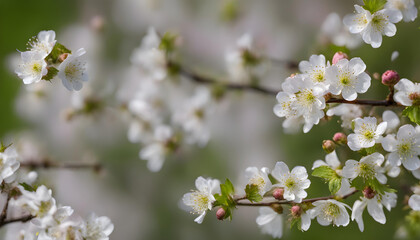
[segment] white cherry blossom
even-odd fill
[[[348,205],[338,201],[331,199],[327,200],[322,200],[316,201],[312,203],[315,207],[307,211],[313,220],[316,217],[319,224],[323,226],[327,226],[331,224],[335,226],[346,226],[350,223],[350,218],[348,213],[346,207],[350,209]]]
[[[364,118],[358,118],[354,120],[354,133],[348,136],[348,145],[352,151],[357,151],[363,148],[369,148],[375,145],[375,143],[379,140],[381,136],[385,131],[387,127],[387,123],[383,122],[377,125],[377,119],[374,117],[366,117]]]
[[[244,59],[243,55],[245,51],[252,52],[253,48],[253,36],[247,33],[240,37],[237,41],[235,48],[227,51],[225,55],[225,60],[228,73],[232,82],[241,83],[247,83],[251,80],[252,74],[252,67],[247,65]]]
[[[324,84],[327,89],[328,87],[328,82],[326,82],[326,69],[328,65],[329,67],[329,63],[326,63],[326,61],[325,56],[321,54],[322,55],[312,55],[309,59],[309,61],[301,61],[299,64],[299,70],[303,73],[308,75],[311,81],[315,83],[317,83]]]
[[[48,73],[47,64],[42,53],[38,52],[26,51],[28,52],[21,52],[21,61],[15,71],[19,78],[23,79],[24,84],[30,84],[39,82],[42,78],[42,77]]]
[[[272,185],[268,175],[270,171],[268,168],[261,168],[261,170],[256,167],[248,167],[245,171],[245,175],[248,181],[248,184],[255,185],[258,187],[259,193],[262,196],[272,188]]]
[[[394,112],[390,110],[387,110],[383,112],[382,117],[383,122],[386,122],[387,124],[387,128],[386,133],[389,133],[394,131],[400,124],[400,120],[397,114]]]
[[[418,169],[420,166],[420,160],[418,156],[420,153],[420,136],[412,125],[407,124],[400,127],[398,131],[397,136],[393,135],[387,135],[382,141],[382,145],[385,150],[389,152],[388,160],[392,166],[400,166],[401,162],[405,168],[410,171]]]
[[[264,234],[268,234],[272,236],[274,238],[281,238],[283,234],[283,220],[282,215],[273,210],[271,207],[262,207],[260,208],[259,209],[259,215],[256,220],[256,222]]]
[[[357,222],[360,230],[362,233],[364,230],[364,224],[362,215],[365,208],[367,207],[368,213],[372,216],[374,220],[382,224],[386,224],[386,218],[384,213],[383,208],[384,207],[389,211],[396,206],[397,200],[397,195],[394,193],[385,192],[384,194],[375,194],[374,198],[369,199],[364,197],[361,198],[361,200],[356,200],[353,205],[352,214],[351,218]]]
[[[333,107],[329,109],[328,110],[326,114],[328,116],[332,116],[336,115],[341,117],[342,122],[341,126],[347,128],[351,129],[352,127],[352,123],[353,119],[359,118],[363,115],[361,107],[359,105],[351,104],[340,104],[337,106]]]
[[[299,204],[307,195],[305,189],[309,188],[311,183],[308,177],[307,171],[304,167],[300,166],[294,167],[290,173],[288,166],[283,162],[277,162],[273,171],[272,170],[272,175],[279,183],[272,186],[284,188],[284,197],[286,200],[293,201]]]
[[[408,204],[412,210],[413,209],[415,211],[420,211],[420,195],[418,194],[413,194],[409,199]]]
[[[322,25],[321,30],[330,40],[334,45],[341,46],[345,46],[350,49],[354,49],[360,45],[362,41],[361,36],[355,34],[351,34],[348,30],[348,28],[344,26],[340,17],[337,13],[330,13],[324,21]]]
[[[414,83],[406,78],[402,78],[394,87],[396,91],[394,95],[394,100],[399,103],[405,106],[420,105],[420,84],[418,83]]]
[[[387,180],[386,176],[384,174],[384,170],[381,166],[384,161],[384,156],[377,152],[370,155],[364,157],[359,161],[351,160],[347,160],[343,168],[342,173],[343,176],[352,180],[357,177],[361,177],[366,180],[376,178],[380,183],[385,184]]]
[[[34,40],[29,42],[30,47],[30,51],[35,52],[40,52],[43,57],[44,58],[48,56],[50,54],[54,47],[56,42],[55,38],[56,36],[55,32],[52,30],[48,30],[50,31],[43,31],[39,32],[37,36]]]
[[[332,94],[337,95],[342,94],[343,98],[349,101],[355,100],[357,97],[357,93],[365,93],[369,88],[371,84],[371,79],[369,75],[365,72],[366,66],[364,62],[359,58],[353,58],[349,60],[347,59],[342,59],[335,64],[327,68],[326,73],[327,83],[330,85],[329,90]]]
[[[220,192],[220,181],[216,179],[209,179],[211,178],[206,179],[200,176],[195,180],[196,189],[198,189],[184,195],[182,199],[184,204],[192,209],[193,213],[200,215],[194,221],[200,224],[202,223],[207,212],[207,211],[212,209],[212,203],[216,200],[213,195]]]
[[[414,0],[388,0],[386,5],[385,6],[386,8],[393,9],[401,11],[401,12],[403,16],[403,20],[406,22],[414,21],[417,17],[418,11],[416,6]]]
[[[82,48],[77,50],[74,54],[69,55],[60,65],[58,68],[59,72],[58,71],[58,76],[61,80],[63,85],[70,91],[77,91],[81,90],[83,86],[83,82],[88,81],[88,77],[86,65],[86,61],[83,59],[83,55],[87,52]]]
[[[9,146],[3,151],[5,152],[0,152],[0,182],[1,184],[4,180],[5,183],[10,183],[15,180],[16,176],[15,174],[17,170],[18,170],[20,166],[20,162],[18,160],[18,155],[14,147],[13,146]]]
[[[358,33],[362,35],[362,39],[368,44],[370,44],[373,48],[377,48],[381,46],[382,42],[382,35],[387,35],[385,36],[391,37],[395,35],[397,30],[394,23],[401,21],[402,15],[399,10],[391,9],[383,9],[376,12],[372,14],[369,11],[358,5],[355,5],[356,12],[357,13],[345,16],[343,23],[348,27],[350,32],[356,34]]]
[[[154,28],[149,28],[147,34],[143,39],[140,47],[134,50],[131,58],[131,62],[141,70],[147,76],[153,80],[160,81],[166,79],[167,75],[167,61],[165,52],[159,48],[161,41],[161,39]]]
[[[98,217],[93,213],[91,214],[90,214],[86,222],[83,226],[81,231],[83,239],[90,240],[109,240],[109,235],[113,232],[114,228],[113,224],[109,218],[105,216]]]
[[[163,165],[166,156],[169,150],[168,145],[171,141],[173,134],[171,127],[165,125],[161,125],[156,128],[154,134],[154,138],[152,142],[144,147],[139,153],[140,158],[148,161],[147,166],[150,171],[155,172],[160,171]]]

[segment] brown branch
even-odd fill
[[[248,202],[242,203],[244,202],[238,202],[244,198],[238,198],[240,199],[235,199],[237,206],[253,206],[251,207],[260,206],[270,206],[274,204],[293,204],[296,202],[284,200],[268,202],[262,202],[254,203]],[[339,198],[341,199],[345,199],[353,195],[359,191],[357,190],[355,190],[343,196],[331,195],[330,196],[314,198],[310,199],[306,199],[302,200],[302,203],[315,202],[315,201],[333,199]]]
[[[173,62],[169,62],[168,67],[176,70],[177,73],[187,78],[196,83],[209,85],[216,84],[222,84],[226,89],[231,90],[239,90],[250,91],[259,93],[267,95],[275,96],[282,90],[275,90],[262,87],[255,85],[247,84],[243,84],[225,83],[196,73],[178,64]],[[380,106],[386,106],[405,107],[393,101],[393,88],[390,92],[386,100],[357,100],[349,101],[344,99],[336,98],[331,98],[326,101],[326,103],[340,103],[361,105]]]
[[[33,219],[34,218],[36,217],[31,215],[27,215],[25,216],[24,216],[17,218],[5,220],[1,222],[0,223],[0,227],[1,227],[5,225],[17,222],[20,222],[24,223],[29,221]]]
[[[34,160],[30,160],[19,163],[21,167],[27,167],[33,169],[40,168],[49,169],[53,168],[58,169],[92,169],[97,172],[98,172],[102,169],[102,165],[98,163],[94,163],[70,162],[55,162],[51,161],[48,159],[44,159],[40,161]]]
[[[11,199],[11,197],[10,193],[8,193],[6,202],[4,207],[0,215],[0,226],[2,222],[3,223],[7,217],[7,213],[10,199]]]

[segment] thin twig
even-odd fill
[[[29,221],[34,218],[35,218],[35,217],[31,215],[27,215],[25,216],[24,216],[17,218],[5,220],[4,221],[0,223],[0,227],[4,226],[5,225],[17,222],[21,222],[24,223]]]
[[[41,168],[48,169],[52,168],[61,169],[92,169],[96,171],[100,171],[102,169],[102,165],[98,163],[92,163],[72,162],[54,162],[47,159],[44,159],[40,161],[32,160],[30,160],[19,163],[21,167],[26,167],[34,169],[37,168]]]
[[[10,199],[11,199],[11,197],[10,193],[8,193],[6,202],[4,207],[0,215],[0,224],[4,222],[7,217],[7,213]]]
[[[237,205],[240,206],[254,206],[252,207],[259,206],[270,206],[274,204],[292,204],[296,202],[284,200],[268,202],[262,202],[254,203],[248,202],[242,203],[244,202],[238,202],[244,198],[240,198],[235,200]],[[314,198],[310,199],[306,199],[302,200],[302,203],[315,202],[315,201],[333,199],[339,198],[341,199],[345,199],[353,195],[359,191],[357,190],[355,190],[343,196],[331,195],[330,196]]]

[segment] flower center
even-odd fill
[[[372,25],[377,31],[382,32],[385,26],[386,20],[387,22],[387,17],[385,16],[381,13],[377,13],[372,19]]]
[[[363,135],[366,139],[370,141],[374,139],[375,135],[375,133],[371,130],[365,130],[363,133]]]
[[[52,206],[51,201],[42,201],[39,207],[39,209],[37,213],[37,217],[40,217],[41,218],[47,214],[51,207]]]
[[[401,143],[397,145],[399,155],[403,158],[411,158],[413,156],[412,151],[412,143],[410,141],[406,141],[406,142]]]
[[[410,93],[408,97],[409,97],[410,100],[412,100],[414,106],[415,105],[420,105],[420,93],[415,92],[411,92],[413,93]]]
[[[348,75],[344,75],[340,76],[340,80],[339,78],[341,84],[344,86],[348,86],[350,83],[350,79]]]
[[[192,193],[193,203],[191,206],[193,209],[194,213],[200,214],[204,212],[208,209],[208,205],[210,201],[210,200],[207,195],[203,193],[198,191],[195,191]]]
[[[316,71],[313,75],[313,79],[316,81],[314,82],[324,82],[325,78],[324,80],[324,73],[321,71],[320,70]]]
[[[257,189],[262,190],[265,185],[265,181],[263,177],[259,176],[257,176],[255,177],[250,180],[250,184],[253,185],[259,186],[257,187],[259,188]]]
[[[370,179],[374,177],[376,172],[375,171],[374,166],[373,166],[369,164],[364,163],[360,163],[359,166],[359,170],[360,170],[359,174],[362,178],[366,179]]]
[[[329,221],[332,221],[337,218],[340,214],[340,209],[337,205],[332,203],[328,203],[323,209],[323,213],[325,218]]]
[[[305,89],[298,93],[297,94],[297,98],[299,102],[303,105],[307,107],[311,107],[316,100],[316,97],[310,89]]]
[[[32,64],[32,71],[37,74],[41,73],[42,69],[42,65],[38,62],[36,62]]]
[[[297,186],[297,184],[295,180],[291,177],[289,177],[285,182],[285,187],[286,187],[292,190],[293,189]]]

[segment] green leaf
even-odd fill
[[[364,148],[359,151],[360,154],[364,156],[366,156],[372,154],[376,152],[376,145],[373,146],[369,148]]]
[[[335,171],[328,166],[321,166],[319,167],[314,169],[312,173],[312,176],[317,177],[319,177],[329,181],[337,175]]]
[[[333,178],[329,181],[329,189],[330,191],[333,195],[337,193],[341,187],[341,179],[342,181],[341,177],[338,176]]]
[[[271,175],[273,174],[268,174],[268,177],[272,184],[276,184],[280,182],[275,178]]]
[[[363,8],[367,10],[373,14],[378,11],[383,9],[385,5],[388,2],[385,0],[363,0],[364,4]]]
[[[34,187],[24,182],[23,183],[19,183],[19,185],[20,185],[27,191],[34,192],[36,191],[36,187]]]
[[[0,144],[0,152],[2,153],[9,147],[13,144],[14,143],[12,143],[8,145],[4,145],[4,144],[2,141]]]
[[[291,221],[291,227],[290,225],[291,229],[294,225],[297,225],[297,227],[300,231],[301,229],[301,217],[295,217],[297,218],[292,218]]]
[[[372,189],[373,190],[378,193],[383,194],[385,192],[396,192],[396,190],[388,187],[387,185],[382,184],[375,178],[367,180],[367,183]]]
[[[160,49],[168,53],[174,51],[175,49],[175,41],[177,37],[177,36],[168,32],[166,32],[161,39],[160,46],[159,44],[159,49]]]
[[[352,181],[351,186],[356,188],[356,189],[361,191],[362,190],[365,188],[366,184],[364,180],[362,179],[364,178],[358,177],[356,178]]]
[[[66,47],[61,44],[57,42],[54,46],[53,50],[51,52],[46,58],[46,60],[51,62],[53,63],[57,63],[58,61],[59,56],[62,54],[67,53],[71,54],[71,50],[67,49]]]
[[[246,195],[246,197],[249,201],[254,202],[260,202],[263,198],[259,193],[259,189],[257,185],[253,184],[252,185],[248,184],[245,189]]]
[[[231,221],[232,217],[232,214],[233,210],[236,206],[236,204],[234,200],[232,195],[234,194],[234,187],[230,180],[226,179],[225,183],[220,185],[221,190],[221,194],[215,194],[214,196],[216,200],[213,205],[214,207],[217,206],[221,206],[226,212],[224,219],[229,218]]]
[[[410,120],[418,125],[420,125],[420,106],[408,106],[410,107],[406,107],[403,111],[403,116],[407,116]]]
[[[41,78],[45,80],[50,80],[52,79],[58,74],[59,70],[51,66],[49,67],[48,68],[48,73]]]

